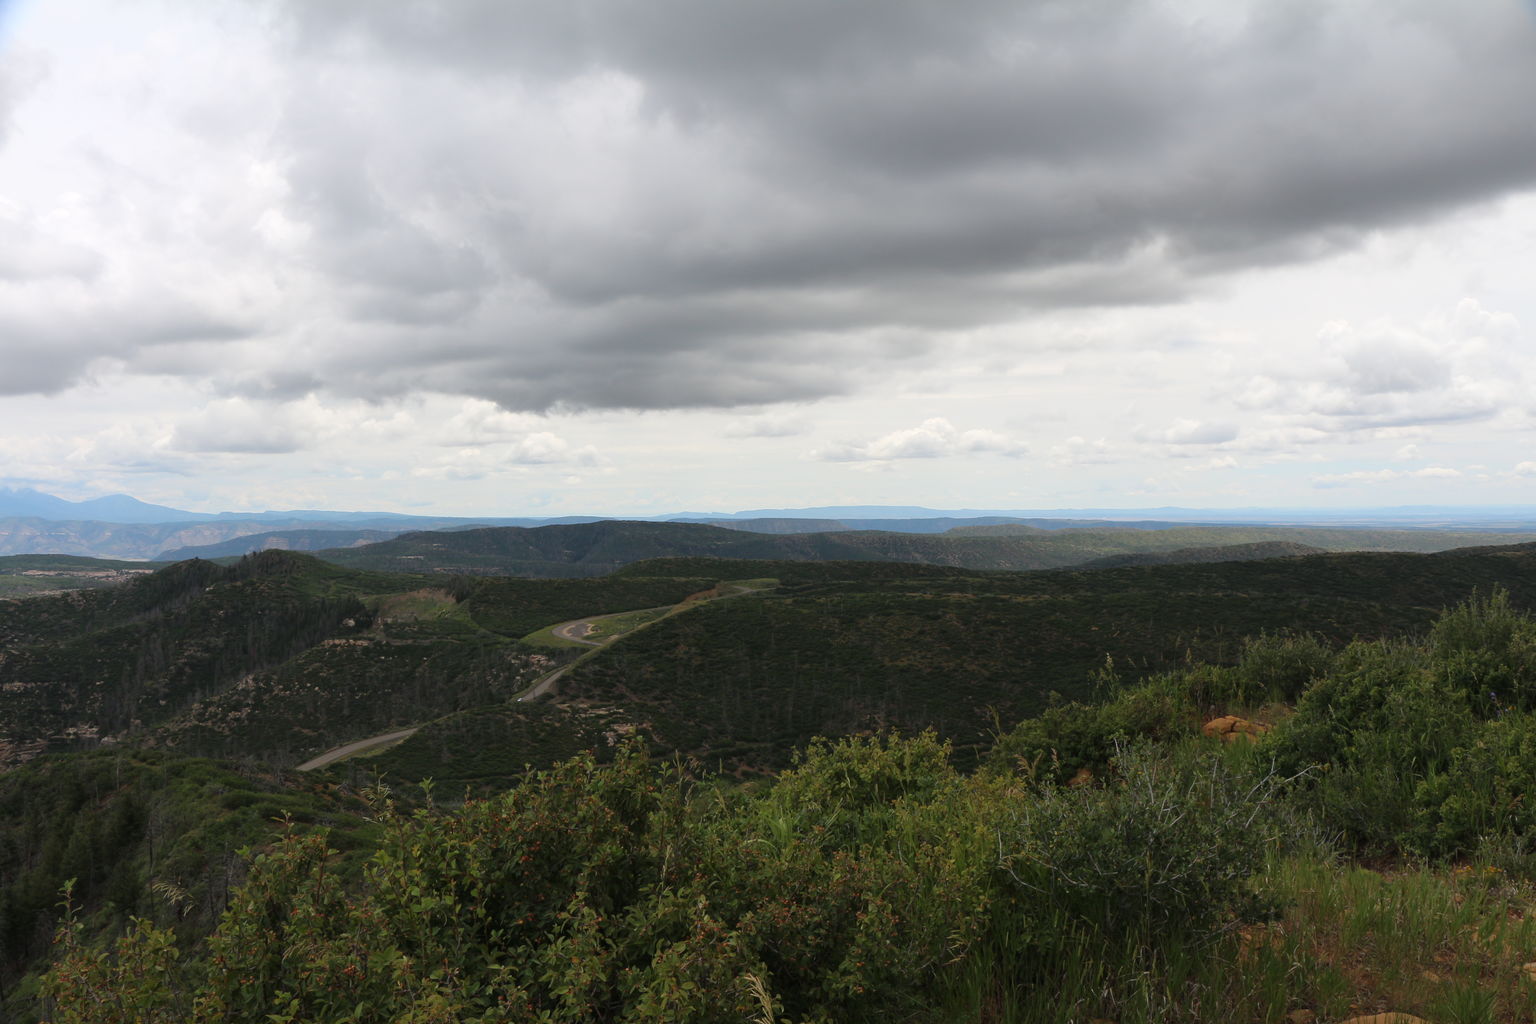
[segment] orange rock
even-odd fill
[[[1424,1019],[1411,1014],[1399,1012],[1386,1012],[1354,1017],[1339,1023],[1341,1024],[1429,1024]]]
[[[1206,722],[1202,728],[1203,734],[1208,737],[1214,737],[1223,736],[1233,731],[1235,724],[1242,720],[1235,716],[1227,715]]]
[[[1313,1024],[1316,1019],[1316,1013],[1309,1009],[1302,1008],[1291,1011],[1287,1014],[1287,1021],[1291,1024]]]
[[[1227,743],[1234,742],[1240,737],[1249,742],[1269,731],[1269,726],[1244,719],[1237,716],[1227,715],[1209,721],[1202,726],[1202,732],[1206,737],[1218,738]]]

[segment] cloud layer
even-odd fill
[[[20,6],[0,69],[0,388],[14,432],[0,436],[14,478],[43,479],[61,470],[190,474],[268,460],[366,478],[400,445],[403,478],[518,481],[537,472],[615,476],[662,452],[681,479],[751,449],[799,472],[883,468],[888,476],[1005,455],[1106,482],[1155,460],[1146,493],[1215,469],[1232,478],[1269,461],[1334,459],[1294,481],[1333,489],[1434,481],[1398,460],[1479,476],[1447,456],[1436,431],[1519,433],[1531,429],[1529,313],[1470,268],[1489,258],[1440,253],[1461,277],[1421,303],[1407,283],[1373,309],[1353,301],[1347,267],[1367,267],[1379,297],[1396,271],[1426,280],[1414,246],[1449,223],[1523,209],[1498,252],[1528,252],[1536,160],[1536,16],[1521,3],[1120,0],[864,0],[721,3],[716,0],[326,0],[228,6],[56,0]],[[19,409],[53,411],[35,430]],[[634,501],[655,473],[616,497]]]
[[[887,368],[931,357],[944,335],[1045,307],[1175,301],[1229,272],[1341,250],[1370,230],[1478,202],[1536,182],[1536,128],[1524,106],[1536,89],[1532,18],[1518,6],[1240,4],[1207,10],[1154,1],[1092,4],[859,0],[739,5],[698,0],[534,2],[289,3],[274,17],[236,26],[258,33],[198,96],[173,96],[169,77],[157,134],[174,157],[244,165],[238,176],[192,175],[183,218],[85,195],[78,239],[34,226],[59,211],[25,211],[7,221],[0,275],[26,292],[0,296],[0,327],[30,368],[4,382],[8,393],[59,389],[109,358],[148,372],[206,373],[207,353],[162,351],[167,343],[260,342],[221,346],[221,387],[250,394],[317,389],[375,399],[425,389],[484,398],[510,410],[725,407],[814,399],[868,388]],[[1364,348],[1352,366],[1360,388],[1400,393],[1395,374],[1436,372],[1432,362],[1386,369]],[[135,269],[146,256],[180,265],[157,294]],[[163,204],[174,170],[169,163],[140,187]],[[199,252],[227,279],[214,288],[187,258]],[[0,84],[0,112],[29,102],[9,80]],[[185,46],[221,26],[186,29]]]

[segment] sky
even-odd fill
[[[1536,504],[1536,4],[1505,0],[438,0],[0,0],[0,482],[80,499],[116,492],[195,511],[325,508],[472,515],[632,514],[854,504],[990,509]]]

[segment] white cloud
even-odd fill
[[[536,467],[569,467],[602,468],[608,463],[593,446],[574,447],[558,435],[542,430],[516,440],[478,447],[462,446],[428,464],[416,466],[410,473],[417,478],[465,481],[489,479],[507,472],[523,472]]]
[[[520,441],[526,439],[543,422],[541,418],[527,414],[509,412],[486,400],[470,398],[462,401],[457,413],[436,431],[437,443],[444,446],[455,447],[479,446],[501,442]]]
[[[1489,422],[1518,407],[1533,369],[1533,360],[1522,350],[1520,325],[1511,315],[1490,311],[1471,299],[1463,299],[1451,312],[1432,315],[1409,327],[1383,318],[1361,323],[1339,320],[1324,325],[1308,345],[1299,346],[1236,389],[1235,400],[1241,407],[1262,413],[1275,428],[1311,427],[1325,437],[1342,439],[1352,435],[1387,439],[1393,436],[1423,437],[1422,428]]]
[[[803,435],[810,430],[810,423],[803,417],[795,415],[781,415],[769,414],[746,419],[735,420],[726,426],[724,432],[725,436],[733,438],[776,438]]]
[[[843,462],[882,462],[891,460],[948,458],[968,454],[992,454],[1017,457],[1027,453],[1027,446],[994,431],[983,429],[959,430],[946,418],[930,418],[916,427],[892,432],[869,441],[843,443],[812,451],[811,457],[819,460]]]
[[[186,452],[264,454],[292,453],[310,447],[318,441],[316,418],[292,406],[278,406],[242,398],[229,398],[211,402],[201,410],[183,418],[176,426],[169,445],[172,449]]]
[[[1432,480],[1455,479],[1463,477],[1462,471],[1447,467],[1428,467],[1414,471],[1404,471],[1389,469],[1322,475],[1313,478],[1313,486],[1324,489],[1342,487],[1359,484],[1376,484],[1404,480]]]
[[[1181,418],[1165,429],[1159,430],[1140,428],[1136,433],[1141,440],[1180,445],[1193,444],[1201,445],[1226,443],[1235,440],[1239,433],[1238,426],[1227,422],[1203,422],[1199,420]]]
[[[1125,456],[1116,453],[1105,438],[1098,438],[1090,440],[1080,436],[1071,436],[1060,444],[1052,447],[1049,453],[1051,460],[1058,465],[1068,466],[1103,464],[1119,461]]]

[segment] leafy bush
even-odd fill
[[[1243,695],[1245,703],[1254,703],[1266,699],[1293,702],[1316,680],[1326,677],[1332,669],[1336,656],[1334,650],[1313,634],[1305,633],[1297,635],[1263,633],[1245,640],[1236,672],[1246,685]]]
[[[1039,716],[1019,723],[1011,732],[999,738],[989,754],[987,764],[994,771],[1024,770],[1027,774],[1046,781],[1065,782],[1084,769],[1102,775],[1123,742],[1139,739],[1161,742],[1194,734],[1197,717],[1194,707],[1177,692],[1184,688],[1183,678],[1177,674],[1163,677],[1123,693],[1106,703],[1095,705],[1074,703],[1052,707]]]
[[[1481,839],[1506,836],[1517,842],[1519,837],[1532,837],[1536,827],[1536,807],[1527,802],[1536,790],[1536,713],[1513,713],[1484,725],[1473,740],[1455,750],[1446,769],[1421,781],[1414,794],[1419,820],[1413,843],[1422,854],[1439,855],[1463,853],[1475,847]]]
[[[1445,686],[1467,692],[1484,715],[1495,715],[1507,708],[1536,709],[1536,622],[1511,606],[1508,591],[1496,586],[1488,598],[1475,594],[1460,605],[1443,613],[1430,633],[1430,647],[1437,673]]]
[[[1217,931],[1224,925],[1261,916],[1268,911],[1252,883],[1275,832],[1265,804],[1275,785],[1272,774],[1256,778],[1234,771],[1218,754],[1194,752],[1175,758],[1144,744],[1122,748],[1114,761],[1119,782],[1111,786],[1068,789],[1047,785],[1036,799],[1019,804],[1016,817],[1003,829],[1004,869],[1017,886],[1039,902],[1042,921],[1069,919],[1086,923],[1103,934],[1160,935],[1170,940]],[[1038,941],[1049,947],[1052,937],[1043,934]]]

